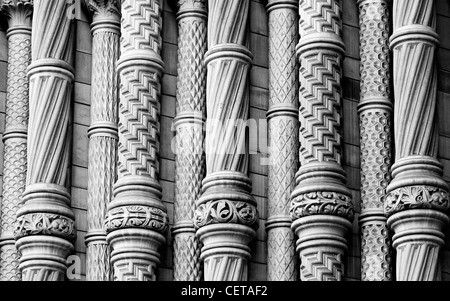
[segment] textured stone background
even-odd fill
[[[73,116],[71,125],[73,132],[73,146],[72,161],[70,170],[71,180],[72,208],[75,214],[78,233],[76,252],[82,259],[82,280],[85,280],[85,250],[84,237],[87,230],[86,212],[87,188],[88,144],[87,131],[90,119],[91,43],[90,26],[84,14],[77,22],[77,34],[75,68],[76,72],[74,89]],[[358,213],[360,209],[359,134],[359,123],[357,109],[359,98],[359,39],[358,12],[355,0],[343,0],[343,38],[346,45],[346,56],[343,66],[343,161],[347,176],[348,186],[352,191],[354,203]],[[171,142],[174,134],[171,130],[171,125],[175,112],[175,100],[177,67],[177,29],[174,8],[165,0],[163,18],[163,58],[166,68],[162,83],[161,120],[160,178],[163,189],[163,199],[168,209],[171,220],[173,216],[174,182],[174,155],[171,150]],[[255,57],[250,79],[250,118],[264,119],[268,106],[268,34],[267,18],[263,0],[251,0],[250,49]],[[450,3],[446,0],[437,0],[437,31],[441,38],[441,47],[438,54],[439,74],[438,100],[440,131],[440,139],[439,158],[444,165],[444,179],[450,183],[450,103],[450,20]],[[253,194],[258,202],[261,219],[256,241],[252,243],[252,260],[249,267],[249,280],[266,280],[267,267],[266,262],[267,253],[266,234],[264,225],[267,218],[267,167],[260,165],[260,155],[250,155],[250,177],[253,182]],[[348,234],[349,250],[346,259],[346,280],[360,280],[361,276],[360,268],[361,264],[360,253],[361,244],[357,215],[352,232]],[[5,101],[7,62],[7,44],[4,20],[0,20],[0,134],[4,132],[5,116]],[[169,232],[167,245],[163,247],[159,276],[159,280],[172,280],[172,240]],[[450,281],[450,231],[447,231],[447,243],[442,258],[443,280]],[[0,141],[0,158],[3,158],[3,143]],[[2,160],[0,160],[0,191],[1,187]],[[267,129],[263,128],[259,134],[266,135]],[[259,144],[250,142],[252,148]],[[251,149],[253,153],[258,150]]]

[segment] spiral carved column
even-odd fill
[[[248,279],[248,261],[251,257],[249,244],[255,236],[255,230],[258,225],[258,214],[255,201],[251,194],[251,182],[247,175],[248,167],[248,142],[245,124],[248,118],[249,104],[249,95],[248,82],[252,56],[246,46],[249,0],[209,0],[208,29],[208,50],[205,61],[207,65],[207,129],[205,146],[207,175],[203,182],[203,194],[197,202],[195,218],[196,233],[202,243],[201,258],[204,262],[204,280],[209,281],[242,281]]]
[[[350,193],[345,185],[346,179],[345,173],[341,165],[341,138],[340,134],[341,104],[341,63],[344,53],[344,46],[341,36],[341,0],[303,0],[299,2],[300,20],[300,40],[297,49],[300,65],[300,152],[301,166],[296,177],[297,186],[292,194],[291,210],[292,228],[298,236],[297,247],[301,263],[300,268],[302,281],[343,281],[344,255],[347,249],[346,232],[351,228],[354,212]]]
[[[384,214],[384,199],[386,195],[386,189],[391,179],[390,171],[391,163],[391,124],[392,104],[390,98],[390,89],[389,16],[389,0],[358,0],[360,25],[361,73],[361,101],[359,105],[361,149],[361,207],[360,224],[362,236],[362,248],[361,252],[362,262],[361,270],[363,281],[392,281],[391,250],[391,242],[388,234],[387,219]]]
[[[0,281],[20,281],[22,277],[19,268],[19,260],[20,256],[15,246],[14,230],[17,210],[21,207],[22,195],[25,189],[27,165],[27,138],[29,107],[29,83],[27,75],[27,69],[31,62],[31,27],[33,7],[33,1],[15,0],[2,0],[0,8],[7,18],[9,27],[7,32],[8,46],[8,63],[5,131],[3,135],[4,147],[3,172],[3,198],[1,203],[0,254]]]
[[[161,200],[163,192],[158,180],[159,174],[158,154],[159,150],[159,133],[160,81],[164,68],[160,54],[162,41],[161,36],[161,0],[123,0],[121,8],[122,17],[121,22],[121,55],[116,67],[120,75],[119,134],[118,179],[114,186],[114,200],[108,205],[106,221],[107,231],[107,241],[111,247],[111,262],[114,268],[114,281],[141,281],[156,280],[157,268],[160,262],[159,247],[166,241],[165,237],[168,227],[168,218],[165,207]]]
[[[396,104],[394,113],[396,161],[392,168],[393,179],[387,189],[388,194],[385,203],[385,212],[388,217],[388,226],[394,231],[393,244],[397,251],[396,279],[400,281],[430,281],[441,280],[439,254],[445,239],[444,229],[450,220],[446,213],[450,207],[449,198],[449,187],[442,177],[442,165],[437,161],[438,135],[436,117],[437,71],[436,60],[436,51],[440,40],[436,32],[435,0],[413,0],[409,1],[393,0],[393,17],[394,31],[390,41],[394,59],[394,84]]]
[[[23,197],[23,206],[17,212],[15,235],[17,248],[22,255],[19,266],[24,281],[36,280],[47,281],[64,280],[67,267],[66,259],[72,250],[76,234],[74,215],[70,208],[70,195],[67,188],[67,172],[70,156],[69,123],[74,72],[72,67],[73,39],[72,21],[68,16],[69,4],[64,0],[35,0],[32,27],[32,62],[28,70],[30,85],[30,105],[27,161],[28,165],[26,187]]]
[[[116,71],[116,63],[119,57],[120,35],[120,5],[118,0],[90,0],[89,7],[93,14],[93,20],[91,26],[91,30],[93,38],[92,63],[92,80],[93,84],[91,90],[91,124],[88,132],[89,140],[89,169],[87,212],[88,231],[85,240],[87,248],[86,279],[90,281],[109,281],[111,277],[110,260],[110,251],[106,239],[105,217],[107,212],[106,208],[112,199],[114,183],[116,179],[116,164],[118,137],[118,75]]]
[[[202,276],[200,256],[200,244],[195,235],[195,228],[193,222],[195,207],[195,202],[201,194],[201,182],[205,174],[204,139],[204,131],[203,126],[205,118],[206,100],[206,69],[204,61],[207,45],[207,21],[206,0],[180,0],[178,3],[179,9],[177,17],[179,34],[178,43],[178,69],[176,119],[175,117],[176,139],[176,161],[175,198],[174,209],[173,244],[174,252],[173,259],[174,281],[200,281]]]
[[[295,281],[297,277],[297,269],[294,234],[291,228],[291,220],[289,214],[290,196],[295,186],[295,174],[298,169],[298,131],[299,127],[298,120],[298,69],[295,49],[299,39],[298,34],[298,1],[270,0],[267,6],[269,21],[269,96],[270,105],[267,116],[269,123],[269,146],[270,154],[268,174],[269,181],[268,190],[268,219],[266,224],[268,245],[268,281]]]

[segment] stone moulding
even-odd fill
[[[248,280],[248,260],[250,256],[249,243],[257,233],[249,225],[257,220],[256,202],[251,195],[251,182],[247,175],[248,167],[248,141],[245,131],[245,124],[239,121],[247,120],[249,109],[249,96],[248,83],[249,73],[252,63],[252,55],[247,46],[247,33],[249,0],[208,0],[208,51],[205,55],[205,63],[207,67],[207,116],[205,146],[207,175],[203,181],[202,195],[196,202],[197,209],[194,216],[197,229],[196,234],[203,246],[201,250],[201,259],[204,263],[204,277],[205,281]],[[225,126],[219,128],[215,126],[216,122]]]
[[[341,37],[341,1],[301,0],[299,4],[300,21],[299,26],[300,39],[296,49],[300,67],[300,105],[299,109],[300,125],[300,160],[302,165],[296,175],[296,186],[291,195],[290,213],[292,218],[292,229],[299,238],[296,243],[300,261],[301,281],[318,281],[343,280],[344,254],[347,249],[345,236],[355,215],[350,192],[345,185],[346,179],[345,173],[341,165],[341,137],[340,133],[341,111],[341,62],[345,53],[345,46]]]
[[[200,243],[195,235],[195,229],[193,221],[195,206],[195,202],[201,194],[201,186],[205,173],[204,137],[205,138],[204,128],[206,105],[206,67],[204,63],[205,54],[207,49],[207,0],[179,0],[178,5],[177,19],[178,29],[178,63],[177,68],[178,72],[176,98],[176,115],[173,125],[176,130],[176,147],[175,168],[176,172],[175,185],[174,216],[174,224],[172,228],[173,241],[173,276],[175,281],[200,281],[203,275],[200,258]]]
[[[360,32],[360,50],[361,62],[360,66],[361,82],[360,86],[361,96],[358,111],[360,122],[361,164],[361,213],[359,217],[362,244],[361,255],[362,262],[361,269],[361,277],[363,281],[392,281],[391,245],[383,209],[387,186],[391,180],[390,168],[391,164],[391,118],[393,107],[391,100],[389,34],[390,36],[389,7],[390,0],[358,0]]]
[[[298,276],[295,249],[294,234],[290,228],[291,224],[289,213],[290,195],[295,186],[295,174],[298,169],[298,155],[299,145],[298,130],[299,126],[298,119],[298,66],[296,56],[296,47],[299,38],[298,29],[298,1],[275,0],[267,3],[266,10],[268,15],[269,37],[269,106],[267,117],[269,128],[268,205],[268,215],[266,226],[268,246],[267,255],[268,266],[267,277],[269,281],[295,281]]]
[[[116,165],[118,142],[118,109],[119,97],[118,93],[119,81],[116,65],[120,52],[120,3],[116,0],[89,0],[87,5],[92,15],[91,31],[92,37],[92,82],[96,83],[91,87],[91,114],[90,126],[88,130],[89,145],[88,186],[88,232],[85,237],[87,262],[86,277],[87,281],[107,281],[111,279],[110,254],[106,239],[105,219],[107,206],[111,201],[113,194],[113,187],[117,172]]]
[[[33,5],[33,1],[20,1],[2,0],[0,4],[0,11],[8,20],[8,29],[6,35],[8,42],[8,60],[7,85],[5,127],[3,135],[4,148],[3,169],[3,195],[1,203],[0,246],[0,281],[21,281],[21,273],[19,269],[19,254],[15,246],[14,231],[17,210],[21,207],[21,196],[25,190],[27,165],[27,137],[29,110],[29,81],[27,75],[27,69],[31,62],[31,32]]]
[[[431,281],[441,279],[440,272],[439,254],[444,242],[444,229],[449,221],[447,214],[449,207],[449,187],[442,177],[443,173],[442,164],[437,160],[438,150],[438,138],[436,106],[437,102],[437,78],[436,51],[439,44],[439,37],[436,32],[436,4],[434,0],[414,1],[409,2],[393,0],[393,17],[394,31],[391,37],[390,44],[394,60],[394,86],[396,101],[394,114],[396,162],[392,167],[393,179],[387,188],[387,195],[384,210],[388,217],[387,224],[394,231],[393,244],[397,251],[396,280]],[[422,76],[416,77],[419,72]]]
[[[162,23],[161,10],[162,0],[123,0],[121,4],[121,55],[116,65],[120,78],[119,129],[118,160],[118,179],[115,184],[113,200],[108,204],[106,221],[107,229],[107,241],[111,248],[111,263],[114,268],[114,281],[156,281],[157,268],[160,262],[158,249],[166,241],[165,237],[167,230],[167,210],[162,202],[162,190],[159,180],[159,117],[161,80],[164,70],[164,64],[160,55],[162,43],[161,34]]]

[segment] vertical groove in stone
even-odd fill
[[[107,230],[107,241],[111,247],[111,260],[114,270],[114,281],[141,281],[156,280],[157,276],[156,272],[160,261],[159,247],[166,241],[165,237],[168,227],[167,211],[161,200],[162,195],[159,180],[159,124],[161,79],[164,69],[161,57],[161,31],[162,25],[161,10],[162,0],[123,0],[121,4],[121,53],[117,68],[120,78],[118,169],[118,179],[114,186],[114,198],[107,208],[106,226]]]
[[[246,124],[249,108],[249,91],[248,87],[249,73],[253,57],[247,47],[247,30],[249,11],[249,0],[208,0],[208,50],[205,60],[207,67],[207,120],[205,144],[207,175],[203,182],[203,193],[198,201],[194,219],[198,237],[203,245],[200,258],[204,261],[204,277],[206,281],[247,280],[250,251],[249,243],[255,236],[255,229],[258,225],[258,214],[255,201],[251,194],[251,182],[247,176],[248,166],[248,137],[246,137]]]
[[[436,13],[434,0],[412,1],[393,0],[393,17],[394,31],[390,41],[394,62],[394,84],[395,96],[394,125],[396,161],[392,168],[393,179],[388,187],[384,210],[388,218],[388,226],[396,233],[393,237],[393,245],[397,250],[397,280],[440,280],[438,256],[430,256],[432,249],[437,255],[444,244],[444,230],[450,219],[445,213],[450,208],[449,195],[449,187],[442,177],[443,173],[442,164],[437,160],[438,140],[436,105],[437,101],[437,75],[436,54],[439,41],[439,37],[436,32]],[[411,269],[411,265],[420,265],[422,269]],[[429,269],[433,269],[428,272],[422,272]]]
[[[178,4],[179,10],[177,15],[178,27],[178,65],[176,119],[174,124],[176,129],[176,154],[175,167],[176,171],[175,188],[173,239],[173,273],[175,281],[200,281],[202,277],[200,254],[200,244],[195,234],[193,221],[195,209],[195,201],[201,196],[201,182],[205,174],[204,139],[204,131],[203,126],[205,118],[206,104],[206,67],[204,63],[205,54],[207,49],[207,19],[206,0],[179,0]]]
[[[68,14],[69,4],[64,0],[47,1],[43,0],[35,0],[32,27],[32,62],[28,69],[28,75],[30,83],[29,102],[29,116],[26,189],[23,195],[23,205],[17,212],[17,219],[15,232],[16,246],[22,255],[19,266],[23,280],[63,280],[67,268],[66,259],[72,250],[76,234],[74,215],[70,208],[70,195],[67,188],[67,172],[70,156],[69,122],[74,71],[72,67],[73,53],[73,23]]]
[[[295,186],[295,174],[298,169],[298,153],[299,147],[298,132],[299,128],[298,119],[298,69],[295,49],[299,39],[298,34],[298,1],[271,0],[267,6],[269,21],[269,110],[268,114],[269,126],[269,145],[270,157],[268,169],[268,220],[266,224],[268,247],[268,281],[295,281],[297,277],[297,267],[295,249],[294,234],[290,228],[291,224],[289,213],[290,195]]]
[[[22,277],[19,267],[20,254],[15,247],[14,230],[16,219],[16,214],[21,205],[22,195],[25,189],[27,165],[27,138],[29,107],[29,83],[27,75],[27,69],[31,62],[31,37],[32,1],[0,1],[1,8],[8,20],[9,28],[7,32],[8,46],[8,62],[5,131],[3,135],[4,147],[3,170],[3,196],[1,204],[0,253],[0,281],[20,281]]]
[[[299,24],[300,40],[296,50],[300,64],[300,160],[302,165],[296,176],[296,187],[292,194],[291,208],[292,228],[298,236],[297,249],[301,262],[300,269],[302,281],[316,281],[343,280],[344,265],[343,260],[347,247],[345,236],[354,217],[354,211],[350,192],[345,185],[346,179],[345,173],[341,165],[341,78],[342,70],[341,63],[345,50],[341,35],[342,26],[341,15],[341,0],[299,0],[300,20]]]
[[[361,101],[359,105],[361,153],[361,213],[360,218],[362,246],[361,254],[362,258],[361,272],[363,281],[392,281],[391,251],[390,253],[391,244],[383,208],[386,189],[391,179],[390,171],[391,163],[391,120],[392,106],[390,94],[390,64],[389,41],[390,28],[389,21],[389,4],[387,0],[358,0],[360,25],[361,81]]]
[[[89,138],[89,169],[87,211],[88,233],[86,234],[87,258],[86,281],[111,281],[110,252],[106,240],[105,218],[107,211],[107,206],[111,201],[113,193],[113,186],[116,179],[116,164],[118,137],[118,75],[116,71],[116,63],[119,57],[120,37],[120,5],[117,0],[101,1],[90,0],[89,6],[93,14],[93,20],[91,28],[93,38],[92,59],[91,115],[91,124],[88,132]]]

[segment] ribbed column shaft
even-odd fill
[[[442,177],[442,164],[437,160],[438,136],[436,114],[437,78],[436,51],[440,40],[436,32],[436,13],[434,0],[413,0],[409,1],[393,0],[393,17],[394,31],[390,41],[390,45],[394,59],[394,83],[395,97],[394,124],[396,161],[392,168],[393,179],[387,189],[388,195],[385,202],[385,212],[388,217],[388,226],[396,233],[393,237],[393,245],[397,250],[396,279],[418,281],[441,279],[438,257],[441,248],[444,244],[444,230],[450,219],[445,213],[450,208],[449,195],[449,187]]]
[[[164,243],[168,225],[168,219],[165,207],[161,200],[162,195],[159,180],[159,145],[160,83],[164,68],[161,58],[161,31],[162,27],[161,10],[162,0],[123,0],[121,8],[121,55],[116,67],[120,75],[119,136],[118,170],[119,178],[114,186],[114,199],[107,207],[108,211],[106,220],[107,228],[107,241],[111,247],[111,262],[114,267],[114,281],[138,281],[157,280],[157,268],[160,262],[159,247]]]
[[[204,137],[204,126],[206,106],[206,68],[204,61],[207,45],[207,19],[206,0],[195,1],[191,0],[182,0],[177,2],[179,8],[177,16],[178,26],[178,67],[176,116],[174,124],[176,129],[176,154],[175,167],[176,171],[174,212],[173,241],[173,273],[175,281],[200,281],[202,277],[200,254],[200,243],[195,234],[195,229],[193,221],[195,209],[195,201],[201,196],[201,183],[205,174]]]
[[[269,126],[269,154],[268,179],[268,219],[266,224],[268,247],[267,257],[268,271],[267,277],[269,281],[294,281],[298,278],[294,234],[291,228],[291,220],[289,214],[290,196],[295,186],[295,174],[298,170],[299,130],[298,113],[298,69],[295,49],[299,39],[298,26],[298,1],[286,0],[270,0],[267,6],[269,30],[269,111],[267,115]]]
[[[30,105],[27,159],[28,168],[27,173],[26,189],[23,195],[23,206],[17,212],[17,220],[15,234],[17,248],[22,255],[19,266],[24,281],[37,280],[64,280],[67,267],[66,258],[73,249],[73,242],[76,237],[74,215],[70,208],[70,195],[67,188],[67,173],[70,156],[70,144],[69,126],[72,90],[74,72],[72,67],[73,45],[73,21],[69,17],[68,9],[70,5],[64,0],[35,0],[32,27],[32,62],[28,70],[30,85]]]
[[[0,281],[20,281],[22,277],[19,267],[19,260],[20,256],[15,246],[14,230],[17,211],[21,207],[22,195],[25,189],[27,165],[27,137],[29,110],[29,81],[27,75],[27,69],[31,62],[31,42],[32,2],[28,1],[0,1],[0,8],[7,18],[9,27],[7,32],[8,46],[8,63],[6,105],[6,115],[5,130],[3,134],[4,149],[3,168],[3,196],[1,204],[0,253]]]
[[[246,137],[246,124],[249,108],[249,95],[248,82],[252,56],[247,47],[247,33],[249,0],[209,0],[208,27],[208,50],[205,61],[207,65],[207,106],[206,161],[207,175],[203,182],[203,194],[197,202],[197,209],[195,213],[195,224],[198,236],[203,245],[201,258],[204,262],[204,277],[206,281],[247,280],[248,274],[248,261],[250,257],[250,249],[249,244],[255,235],[255,229],[258,225],[258,214],[255,201],[251,194],[251,182],[247,176],[248,164],[248,137]]]
[[[341,62],[345,52],[341,34],[342,23],[341,18],[341,0],[301,0],[299,4],[300,22],[300,39],[297,52],[300,64],[300,158],[302,166],[297,173],[296,187],[292,194],[291,210],[292,228],[298,236],[297,247],[301,263],[300,268],[302,281],[314,281],[343,280],[344,254],[347,249],[345,234],[351,226],[354,214],[350,191],[345,186],[346,179],[344,170],[341,166],[341,123],[341,77],[342,71]]]
[[[107,205],[111,202],[113,193],[113,186],[116,179],[116,162],[118,142],[118,105],[119,101],[118,86],[118,74],[116,70],[116,63],[119,58],[120,36],[120,5],[117,0],[90,0],[89,6],[93,14],[93,20],[91,25],[92,39],[92,74],[91,101],[91,124],[88,132],[89,140],[89,164],[88,169],[89,175],[88,186],[87,215],[88,231],[85,238],[87,263],[86,276],[86,281],[111,281],[110,252],[106,239],[105,217],[107,212]]]
[[[361,209],[360,222],[362,246],[361,253],[361,272],[363,281],[392,281],[391,250],[391,243],[386,223],[387,219],[384,214],[384,199],[386,195],[386,189],[391,179],[390,171],[391,163],[391,123],[392,105],[391,101],[389,36],[390,32],[389,15],[389,0],[358,0],[360,25],[361,81],[361,98],[358,110],[360,118],[361,168]]]

